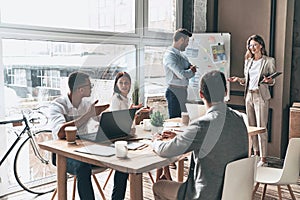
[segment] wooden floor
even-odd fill
[[[45,200],[51,199],[52,193],[45,194],[45,195],[38,196],[22,191],[24,192],[19,192],[2,197],[0,199],[7,200]],[[154,199],[152,192],[152,183],[147,173],[143,174],[143,186],[144,191],[143,192],[145,200],[150,200]],[[277,187],[273,186],[267,186],[267,192],[265,200],[274,200],[278,199],[277,191]],[[106,199],[110,199],[113,183],[113,175],[110,179],[108,184],[104,191]],[[108,175],[109,171],[106,171],[96,175],[101,186],[103,187],[105,181]],[[291,185],[295,195],[296,199],[300,199],[300,176],[297,185]],[[283,200],[290,200],[291,198],[287,188],[282,186]],[[68,199],[71,199],[72,188],[73,184],[73,178],[69,178],[68,183]],[[259,200],[262,193],[262,189],[263,185],[262,184],[255,195],[254,200]],[[95,194],[97,199],[101,199],[100,193],[98,191],[96,185],[94,185]],[[173,179],[176,179],[176,170],[171,169]],[[129,183],[128,185],[126,195],[126,200],[129,200]],[[190,163],[185,161],[185,178],[188,171],[187,163]],[[153,171],[152,174],[155,179],[155,171]],[[79,200],[78,194],[76,194],[76,200]]]

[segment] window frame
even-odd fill
[[[4,91],[4,68],[2,52],[2,39],[33,40],[78,43],[98,43],[105,44],[128,45],[134,45],[136,49],[136,80],[132,81],[138,81],[140,85],[144,85],[145,78],[144,75],[144,69],[140,66],[144,66],[144,58],[145,54],[144,49],[145,46],[170,46],[172,43],[172,37],[173,33],[154,32],[147,29],[148,11],[148,0],[135,0],[135,29],[134,33],[107,32],[105,31],[78,30],[74,29],[45,27],[29,25],[2,23],[0,17],[0,90]],[[176,0],[176,29],[182,25],[182,14],[183,0]],[[141,100],[145,106],[144,97],[144,87],[140,87]],[[5,110],[4,106],[0,106],[0,117],[4,117]],[[0,96],[0,105],[4,105],[4,95],[3,92]],[[6,145],[5,141],[3,145]],[[4,169],[2,168],[0,172]]]
[[[143,74],[143,69],[139,66],[143,66],[144,52],[143,50],[144,46],[169,46],[172,42],[172,37],[173,33],[156,32],[148,30],[147,26],[148,14],[148,4],[149,0],[135,0],[135,13],[136,28],[135,33],[129,33],[109,32],[101,31],[81,30],[62,28],[42,27],[38,26],[10,24],[0,22],[0,33],[1,31],[0,39],[23,39],[60,42],[73,42],[92,43],[113,44],[136,45],[137,62],[136,60],[137,65],[136,72],[138,80],[142,85],[144,81]],[[182,12],[183,0],[177,0],[176,28],[181,27],[182,21]],[[3,68],[2,55],[0,55],[1,70]],[[2,79],[0,85],[4,84]],[[142,88],[141,95],[144,92]]]

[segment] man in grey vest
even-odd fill
[[[238,159],[244,158],[248,156],[248,133],[242,115],[228,107],[223,100],[227,92],[225,75],[221,72],[216,70],[204,74],[200,82],[200,96],[206,106],[207,110],[205,115],[191,122],[185,131],[177,136],[175,132],[165,132],[161,135],[157,135],[152,144],[154,151],[159,155],[163,157],[171,157],[180,155],[188,152],[192,152],[189,176],[185,183],[181,183],[167,180],[163,180],[156,182],[153,186],[154,195],[156,200],[186,199],[189,200],[219,200],[221,198],[225,168],[228,163]],[[162,142],[161,138],[169,138],[170,140]]]

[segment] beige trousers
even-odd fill
[[[183,183],[167,180],[161,180],[157,182],[153,185],[153,192],[155,199],[156,200],[176,200],[177,198],[177,194],[179,189],[182,184]]]
[[[264,127],[267,128],[268,117],[269,105],[269,100],[266,101],[262,99],[262,98],[259,92],[255,93],[252,93],[248,92],[246,96],[246,112],[248,117],[248,121],[250,126]],[[266,157],[267,155],[267,150],[268,136],[267,132],[260,134],[257,136],[252,136],[253,150],[256,151],[260,150],[260,156],[262,157]]]

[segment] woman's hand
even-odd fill
[[[245,81],[241,78],[234,76],[230,77],[227,79],[229,82],[239,82],[241,84],[245,83],[243,82]]]
[[[272,84],[273,83],[273,79],[271,78],[269,78],[265,76],[264,77],[262,81],[263,83]]]
[[[230,82],[238,82],[236,81],[240,82],[239,79],[239,77],[233,76],[231,78],[230,76],[227,80]]]
[[[141,103],[137,105],[131,104],[130,108],[134,108],[139,109],[143,107],[143,104]]]

